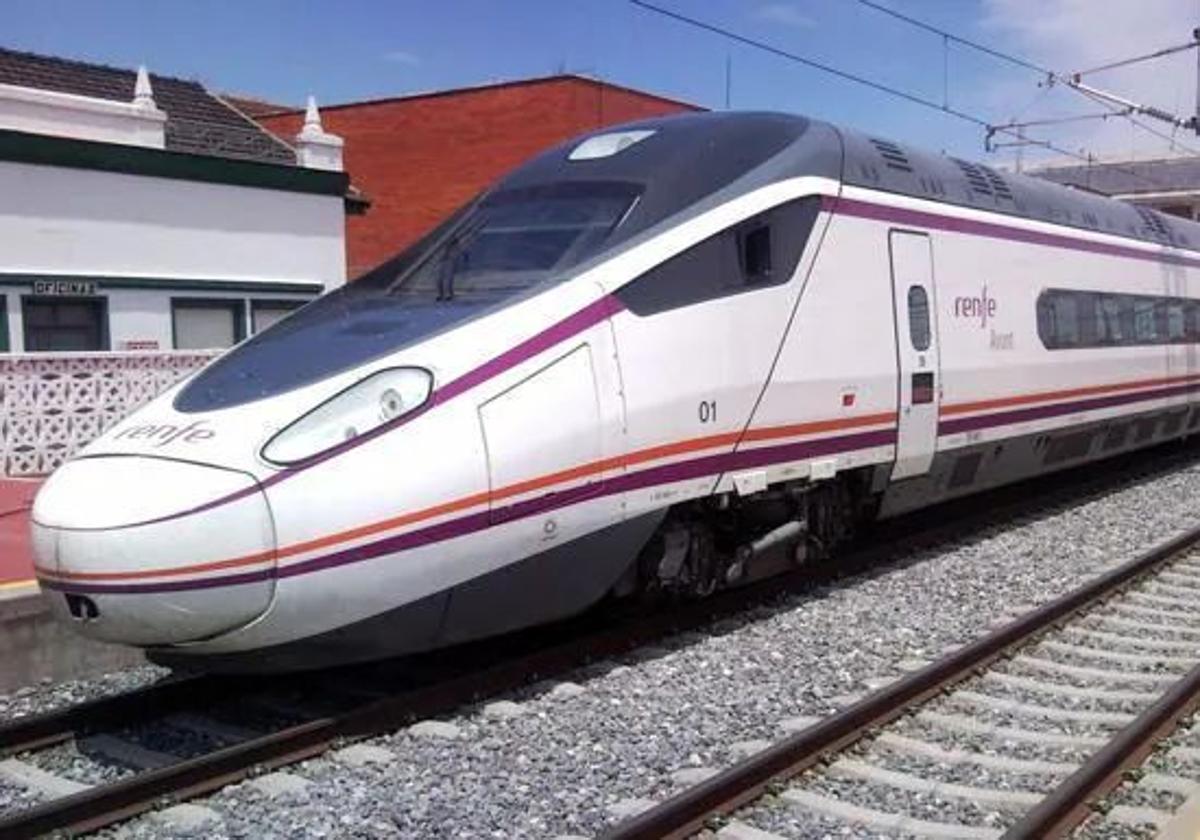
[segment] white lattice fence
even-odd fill
[[[215,356],[217,351],[180,352],[0,354],[0,463],[6,476],[47,474],[77,450],[138,407]]]

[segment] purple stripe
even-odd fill
[[[1028,408],[951,420],[939,421],[937,434],[944,435],[1029,421],[1151,400],[1183,395],[1200,390],[1200,383],[1193,383],[1154,390],[1114,395],[1073,402],[1056,403]]]
[[[623,310],[623,306],[617,298],[606,295],[549,328],[443,386],[430,401],[431,405],[441,404],[576,335],[586,330]]]
[[[426,412],[495,377],[546,350],[586,330],[624,309],[618,298],[606,295],[570,316],[466,373],[435,391],[421,408],[312,457],[283,469],[252,486],[188,509],[124,526],[133,527],[162,523],[207,511],[252,495],[353,449],[414,420]]]
[[[836,213],[884,222],[909,225],[998,239],[1168,264],[1200,267],[1200,258],[1165,251],[1149,252],[1132,247],[1098,242],[1066,235],[1037,232],[998,223],[980,221],[844,198],[827,197],[823,202],[823,207]]]
[[[187,591],[211,588],[215,586],[225,587],[260,582],[272,579],[276,576],[274,568],[268,567],[257,571],[206,579],[188,579],[157,583],[80,583],[43,578],[39,577],[39,585],[44,588],[59,591],[68,591],[74,593],[131,594],[154,593]]]
[[[500,508],[476,513],[307,560],[278,569],[269,568],[260,572],[166,583],[126,584],[85,584],[78,586],[68,582],[49,581],[43,584],[51,589],[121,594],[175,591],[230,586],[260,581],[271,577],[288,578],[355,563],[479,532],[500,521],[508,522],[571,506],[590,499],[701,477],[716,476],[725,471],[782,463],[895,443],[898,432],[893,428],[768,447],[715,454],[687,461],[655,467],[615,477],[601,484],[592,484],[548,494]]]

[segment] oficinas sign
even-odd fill
[[[95,296],[97,292],[97,282],[89,280],[34,280],[33,285],[33,294],[41,296]]]

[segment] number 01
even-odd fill
[[[704,423],[716,422],[716,400],[707,400],[699,403],[698,412],[699,422]]]

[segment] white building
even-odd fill
[[[345,282],[345,214],[363,206],[348,195],[348,177],[342,170],[341,140],[323,132],[314,106],[303,131],[287,145],[195,82],[0,49],[0,312],[0,351],[170,350],[227,347],[327,289]]]
[[[1166,159],[1115,161],[1049,166],[1027,173],[1062,184],[1099,193],[1140,205],[1152,207],[1162,212],[1193,220],[1200,219],[1200,157],[1176,157]]]

